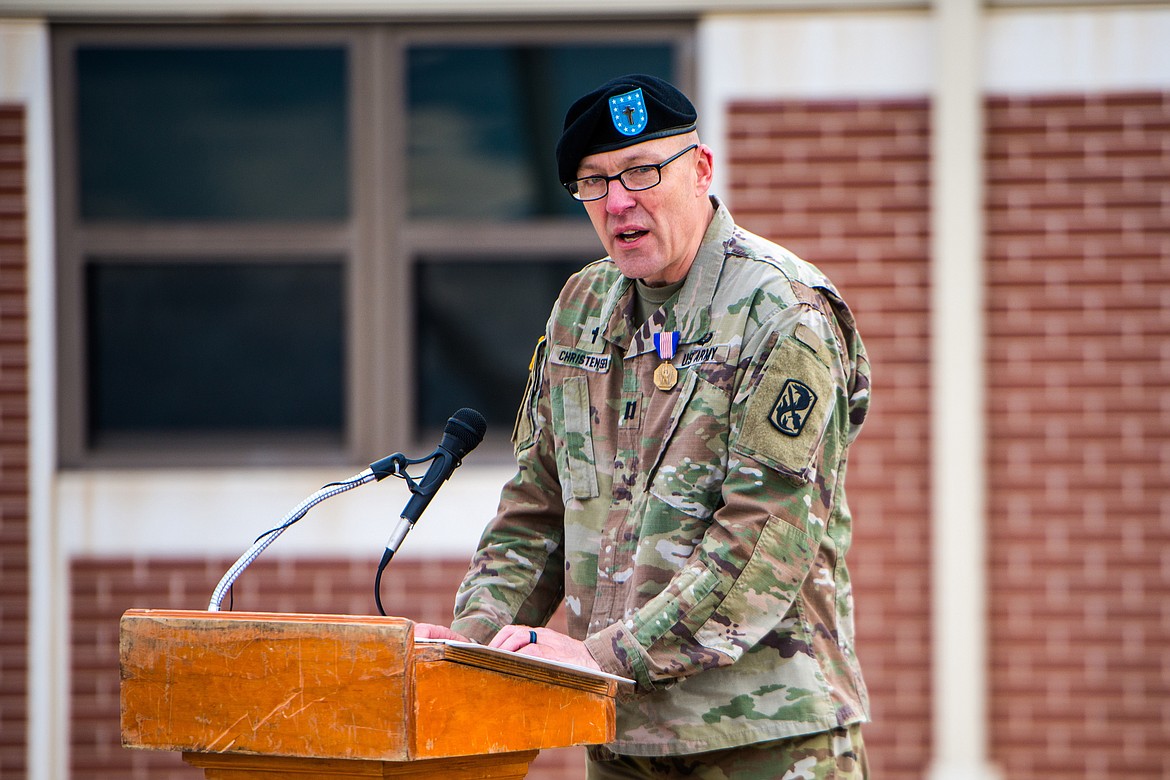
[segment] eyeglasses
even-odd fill
[[[591,176],[564,183],[570,195],[577,200],[585,202],[598,200],[608,195],[609,182],[617,180],[629,191],[641,191],[653,188],[661,182],[661,169],[688,152],[697,148],[699,144],[692,144],[660,163],[640,165],[626,169],[612,176]]]

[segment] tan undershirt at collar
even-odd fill
[[[638,279],[634,282],[636,301],[635,315],[637,320],[636,324],[640,326],[663,304],[676,294],[682,287],[685,282],[685,278],[677,282],[662,286],[651,286]]]

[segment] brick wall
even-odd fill
[[[119,741],[118,619],[127,608],[205,609],[212,592],[231,560],[157,560],[83,558],[72,562],[72,660],[71,777],[82,780],[199,780],[203,773],[185,765],[177,753],[123,750]],[[374,614],[373,581],[377,560],[292,560],[261,557],[234,585],[236,610],[354,614]],[[420,622],[449,623],[456,588],[466,568],[466,561],[420,562],[401,557],[390,564],[382,579],[382,602],[388,614],[404,616]],[[541,752],[530,773],[530,780],[551,780],[581,775],[582,752],[580,748]]]
[[[1170,669],[1165,658],[1170,644],[1170,282],[1170,93],[991,99],[988,105],[988,194],[990,573],[993,755],[1011,778],[1170,778]]]
[[[930,723],[928,416],[928,103],[924,100],[874,102],[801,102],[736,103],[728,116],[732,209],[739,224],[774,240],[821,268],[837,285],[855,312],[874,370],[874,398],[870,416],[852,453],[847,482],[849,499],[855,519],[854,547],[847,558],[854,578],[859,653],[871,696],[873,722],[864,732],[875,777],[920,777],[929,755]]]
[[[0,106],[0,779],[23,777],[26,768],[27,642],[28,612],[28,479],[27,262],[25,228],[25,177],[24,110],[16,106]]]

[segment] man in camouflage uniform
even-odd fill
[[[572,276],[559,297],[537,349],[513,438],[519,473],[504,487],[498,514],[486,530],[458,595],[453,627],[418,626],[420,636],[464,637],[518,652],[580,664],[635,679],[635,692],[618,700],[616,741],[589,750],[589,778],[689,777],[731,780],[865,777],[866,765],[859,725],[868,718],[867,696],[854,650],[851,586],[844,558],[853,534],[844,486],[847,452],[864,419],[869,393],[868,363],[852,315],[831,282],[812,265],[735,225],[727,209],[708,194],[714,157],[696,136],[694,107],[676,88],[651,76],[626,76],[605,84],[570,107],[557,153],[561,179],[584,206],[609,255]],[[568,636],[543,627],[563,602],[568,621]]]

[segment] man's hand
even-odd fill
[[[439,639],[469,642],[470,640],[446,627],[438,625],[423,623],[415,623],[415,639]]]
[[[548,628],[533,628],[525,626],[511,625],[503,628],[491,642],[489,646],[539,658],[564,662],[600,671],[600,667],[588,651],[584,643]],[[536,642],[531,641],[535,636]]]

